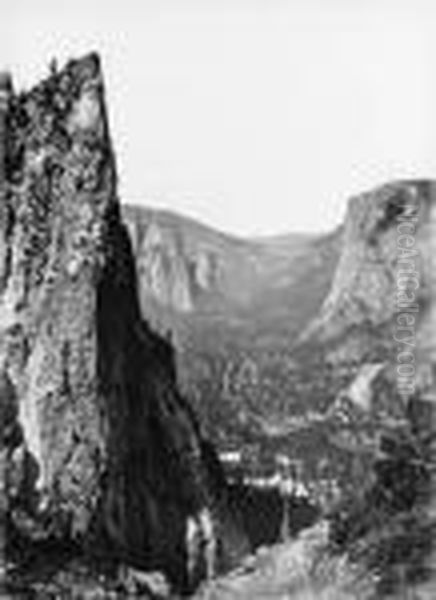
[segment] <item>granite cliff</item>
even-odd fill
[[[330,287],[317,315],[302,332],[294,356],[305,371],[305,378],[313,378],[314,371],[324,388],[324,419],[319,420],[321,428],[337,410],[349,407],[376,426],[387,416],[397,425],[404,416],[411,398],[420,398],[432,414],[431,403],[435,393],[435,285],[434,270],[435,184],[431,181],[400,181],[385,185],[350,200],[344,226],[342,249]],[[309,387],[307,410],[313,409],[315,398]],[[355,434],[364,424],[357,419]],[[340,444],[340,440],[333,435],[334,444]]]
[[[430,306],[431,292],[433,285],[431,260],[435,183],[430,181],[405,181],[388,184],[353,198],[349,201],[344,227],[342,252],[328,293],[318,314],[305,329],[301,337],[304,343],[336,345],[348,350],[341,355],[348,360],[362,360],[372,352],[374,356],[387,356],[394,343],[393,334],[394,317],[399,310],[398,270],[403,269],[403,281],[409,276],[409,289],[417,286],[414,300],[426,314]],[[402,246],[406,235],[413,232],[412,247]],[[402,230],[400,224],[409,220],[413,227],[404,225]],[[416,318],[421,322],[421,315]]]
[[[434,257],[436,190],[434,181],[401,181],[386,185],[351,200],[344,229],[344,244],[332,284],[319,313],[302,335],[301,344],[306,356],[316,349],[337,380],[341,371],[347,372],[347,382],[331,399],[322,428],[327,432],[328,446],[341,447],[341,461],[351,465],[340,500],[331,512],[331,540],[355,562],[366,569],[376,581],[375,590],[377,597],[396,597],[408,593],[426,598],[434,595],[436,577],[434,548],[436,487],[434,468],[436,457],[436,360],[435,309],[436,287]]]
[[[204,440],[192,409],[178,391],[172,346],[157,335],[141,317],[137,296],[136,274],[130,240],[120,216],[115,161],[108,128],[102,74],[98,56],[93,54],[72,62],[29,91],[15,95],[8,79],[2,80],[1,134],[0,291],[0,375],[2,446],[7,504],[6,509],[10,546],[52,540],[69,541],[142,569],[161,570],[179,589],[194,585],[210,568],[212,548],[218,569],[232,562],[244,546],[243,538],[231,516],[213,450]],[[188,520],[203,532],[205,544],[191,557],[186,540]]]

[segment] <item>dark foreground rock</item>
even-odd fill
[[[194,415],[177,390],[172,348],[142,321],[137,300],[135,272],[129,238],[120,220],[114,156],[109,136],[100,63],[95,54],[69,64],[27,93],[14,95],[5,83],[1,123],[0,290],[0,372],[1,440],[10,546],[27,547],[29,543],[72,542],[95,553],[151,570],[162,570],[174,584],[182,588],[205,575],[212,550],[216,549],[217,569],[233,562],[244,546],[229,511],[213,451],[203,440]],[[202,540],[195,552],[186,544],[187,522]]]

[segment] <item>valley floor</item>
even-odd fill
[[[434,581],[414,587],[408,586],[392,595],[381,595],[377,588],[378,581],[375,575],[352,564],[345,555],[333,556],[326,550],[327,546],[328,526],[324,521],[311,528],[303,531],[296,540],[266,548],[262,548],[253,556],[246,560],[240,568],[229,574],[205,585],[195,596],[194,600],[424,600],[434,600],[436,596],[436,585]]]

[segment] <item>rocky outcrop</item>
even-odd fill
[[[387,185],[351,200],[345,224],[342,252],[331,287],[318,315],[304,332],[300,340],[300,348],[308,354],[315,349],[332,371],[333,378],[339,379],[339,371],[348,369],[349,379],[331,404],[328,412],[329,444],[341,448],[341,463],[352,465],[339,503],[331,513],[331,540],[369,573],[377,573],[377,597],[396,597],[409,592],[417,595],[435,587],[434,550],[436,482],[434,472],[436,452],[434,433],[436,426],[435,295],[434,242],[435,232],[436,187],[433,181],[405,181]]]
[[[329,292],[318,314],[304,331],[300,339],[301,343],[324,344],[329,346],[331,354],[338,361],[360,361],[364,359],[375,360],[379,355],[388,358],[394,345],[393,334],[394,318],[401,302],[398,285],[401,269],[417,270],[418,286],[414,291],[413,272],[401,274],[410,280],[407,287],[414,292],[414,301],[427,310],[431,293],[432,284],[430,216],[434,211],[435,183],[428,181],[406,181],[389,184],[351,199],[345,222],[341,255]],[[404,245],[407,241],[404,235],[413,232],[410,248]],[[400,223],[410,220],[414,228],[404,225],[402,231],[398,229]],[[332,347],[336,345],[337,355],[332,352]],[[417,320],[428,318],[421,314]]]
[[[109,135],[100,65],[97,55],[90,55],[56,72],[29,92],[10,96],[3,115],[5,127],[0,242],[6,250],[1,254],[0,321],[0,356],[2,423],[2,442],[7,454],[7,489],[9,521],[13,535],[32,540],[54,538],[92,544],[116,558],[143,568],[161,569],[179,588],[196,582],[210,567],[212,549],[220,566],[234,559],[243,546],[242,537],[231,519],[213,450],[205,443],[190,407],[177,390],[172,348],[142,321],[137,298],[135,268],[128,234],[121,221],[117,196],[115,162]],[[193,523],[202,542],[194,552],[186,541],[188,523]]]
[[[328,293],[319,313],[301,335],[299,350],[307,357],[314,353],[329,365],[333,380],[339,380],[342,372],[346,371],[348,380],[342,384],[333,406],[341,406],[343,402],[359,413],[359,418],[369,419],[377,432],[384,427],[384,419],[398,425],[405,419],[410,400],[416,398],[428,405],[430,419],[435,417],[433,407],[436,397],[435,347],[435,308],[436,286],[434,260],[436,185],[433,181],[404,181],[386,185],[350,200],[344,228],[342,252]]]
[[[209,296],[221,296],[225,290],[228,267],[226,259],[226,246],[236,246],[232,239],[199,224],[189,219],[168,213],[134,205],[126,204],[123,208],[123,217],[126,224],[132,241],[137,266],[139,296],[144,313],[147,314],[151,302],[180,315],[181,320],[184,315],[202,310],[205,298]]]
[[[166,236],[157,224],[151,224],[142,239],[141,244],[137,249],[137,265],[142,297],[152,296],[165,307],[169,307],[181,312],[189,312],[193,310],[193,289],[189,271],[184,260],[182,250],[176,240]]]

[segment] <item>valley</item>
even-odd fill
[[[0,584],[5,597],[60,598],[201,598],[208,599],[295,598],[392,599],[409,592],[424,600],[434,599],[435,563],[435,349],[434,256],[436,183],[428,180],[393,181],[349,199],[344,223],[329,234],[300,233],[253,239],[233,237],[174,213],[120,203],[114,150],[111,140],[100,56],[93,53],[69,62],[26,92],[15,93],[11,76],[0,76],[0,454],[2,478],[0,512]],[[420,275],[411,295],[411,271],[397,272],[404,243],[414,247],[413,263]],[[405,337],[398,341],[399,312],[412,330],[412,344],[405,362]],[[399,233],[399,223],[407,223],[414,236]]]

